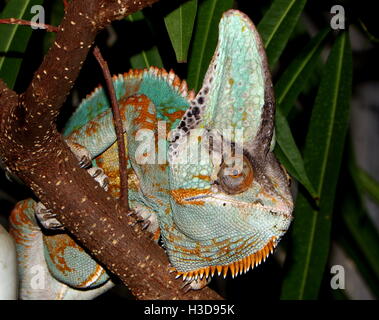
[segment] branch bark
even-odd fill
[[[207,288],[186,293],[181,288],[183,282],[168,272],[169,266],[166,254],[141,228],[111,196],[101,189],[97,183],[78,165],[77,161],[56,129],[55,122],[61,108],[74,83],[98,32],[114,20],[120,19],[158,0],[90,0],[75,0],[68,5],[54,43],[36,72],[26,92],[19,95],[9,89],[0,79],[0,155],[5,166],[26,183],[46,206],[59,214],[59,219],[72,236],[109,270],[120,278],[130,289],[137,299],[220,299],[219,295]]]
[[[96,46],[93,51],[93,53],[99,64],[102,70],[105,80],[110,99],[113,116],[118,148],[119,167],[120,183],[120,200],[119,198],[120,205],[128,211],[130,210],[128,199],[128,185],[127,162],[126,149],[124,137],[123,132],[123,126],[120,113],[117,99],[110,72],[107,63],[104,59],[98,47]]]

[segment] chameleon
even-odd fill
[[[290,177],[274,155],[275,137],[274,127],[275,103],[272,81],[262,40],[250,18],[239,10],[229,10],[223,14],[219,24],[218,43],[201,88],[196,95],[174,72],[154,67],[142,70],[134,70],[112,77],[123,123],[128,163],[129,205],[143,221],[145,230],[152,233],[155,240],[160,239],[174,271],[194,289],[202,288],[215,274],[234,277],[257,266],[269,256],[287,231],[292,220],[293,202],[290,190]],[[108,272],[95,262],[87,252],[65,233],[55,214],[33,199],[27,199],[17,204],[10,216],[10,232],[16,243],[20,281],[20,298],[25,299],[91,299],[113,286]],[[98,87],[84,99],[68,121],[62,132],[68,145],[77,157],[79,162],[100,185],[116,198],[120,196],[120,188],[117,145],[112,115],[106,93],[102,87]]]

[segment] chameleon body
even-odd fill
[[[224,14],[220,22],[218,46],[205,77],[201,90],[196,96],[174,73],[152,67],[148,70],[134,70],[113,79],[127,140],[130,206],[142,217],[150,222],[148,229],[157,240],[160,236],[174,270],[186,280],[210,277],[215,273],[234,276],[259,264],[267,258],[289,227],[293,207],[287,175],[272,153],[274,142],[274,97],[266,57],[259,35],[249,18],[239,11],[231,10]],[[11,232],[17,243],[22,298],[92,298],[112,285],[106,272],[66,234],[42,234],[35,216],[36,202],[30,199],[18,203],[11,216]],[[68,122],[63,132],[69,145],[88,150],[93,166],[102,168],[109,179],[109,192],[117,198],[119,194],[118,157],[115,132],[108,100],[103,88],[98,88],[84,100]],[[41,265],[48,273],[48,290],[36,291],[30,284],[33,275],[27,274],[33,265]],[[205,155],[200,159],[196,157],[200,154]]]

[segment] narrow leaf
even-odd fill
[[[205,0],[199,3],[197,15],[194,30],[194,34],[189,55],[188,74],[187,81],[188,79],[189,88],[193,88],[197,91],[200,87],[204,76],[210,62],[217,43],[218,35],[218,25],[222,15],[226,11],[231,8],[233,4],[233,0]]]
[[[355,265],[358,271],[373,294],[378,298],[379,296],[379,279],[377,275],[373,269],[373,267],[370,263],[365,257],[356,241],[347,228],[344,225],[343,228],[339,229],[338,233],[336,236],[335,241],[340,245],[351,260]],[[376,262],[376,266],[379,265],[379,262]],[[378,248],[377,244],[372,244],[374,245]],[[345,208],[343,205],[343,211]]]
[[[269,63],[272,68],[276,63],[286,45],[306,3],[306,0],[274,0],[271,6],[257,27],[260,34],[265,45]]]
[[[317,198],[315,190],[305,170],[303,160],[294,140],[290,129],[285,117],[289,112],[300,93],[304,88],[306,81],[312,72],[317,63],[322,47],[321,45],[329,30],[322,31],[314,38],[308,44],[293,61],[283,74],[275,86],[276,99],[277,103],[276,118],[276,132],[277,146],[275,150],[276,154],[291,175],[303,185],[314,199]]]
[[[379,235],[365,207],[365,197],[367,193],[375,200],[379,200],[379,184],[364,170],[357,166],[356,157],[353,151],[351,140],[349,140],[348,153],[348,166],[350,174],[347,188],[344,180],[345,191],[342,204],[340,208],[339,216],[348,231],[345,235],[345,238],[339,233],[341,239],[349,241],[350,246],[345,248],[349,253],[369,285],[372,290],[378,295],[379,289]]]
[[[335,191],[339,172],[348,124],[349,116],[352,75],[352,57],[347,33],[342,33],[337,39],[329,55],[323,74],[313,110],[304,151],[304,162],[308,175],[320,198],[319,208],[313,207],[302,191],[299,193],[295,208],[292,236],[292,243],[291,254],[287,261],[289,265],[288,273],[284,280],[282,290],[282,299],[316,299],[318,294],[328,255],[330,242],[331,217],[333,209]]]
[[[275,85],[275,90],[277,106],[281,111],[284,116],[288,115],[298,96],[303,90],[307,80],[312,73],[317,64],[323,46],[322,45],[330,29],[325,29],[319,32],[296,57],[282,75]]]
[[[280,162],[285,166],[291,176],[292,176],[304,186],[313,198],[317,198],[316,192],[312,184],[309,179],[304,167],[304,163],[301,155],[294,140],[290,129],[287,121],[282,113],[280,109],[277,109],[275,118],[276,136],[277,145],[275,149],[275,153],[279,158]]]
[[[4,80],[9,87],[13,88],[16,81],[23,57],[33,29],[28,26],[12,25],[0,24],[0,78]],[[12,0],[14,1],[9,1],[0,15],[0,19],[13,18],[31,20],[32,16],[31,11],[30,13],[32,5],[39,5],[44,1],[40,0]]]
[[[197,8],[197,0],[189,0],[180,5],[178,8],[168,14],[164,19],[166,27],[168,33],[176,55],[177,62],[187,62],[187,55],[192,34]]]
[[[358,183],[360,188],[361,189],[369,195],[372,199],[378,203],[379,203],[379,182],[377,181],[373,178],[363,169],[357,166],[355,166],[353,170],[351,170],[356,183]]]
[[[366,261],[369,263],[370,267],[374,272],[378,280],[379,278],[379,234],[367,213],[362,206],[361,200],[357,195],[348,193],[346,196],[341,208],[341,215],[344,222],[358,246]]]

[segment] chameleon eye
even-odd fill
[[[226,193],[233,194],[237,194],[247,190],[251,186],[254,176],[253,172],[253,168],[249,160],[243,155],[243,163],[242,170],[233,169],[228,167],[228,165],[224,162],[221,166],[218,176],[218,181],[221,187]]]

